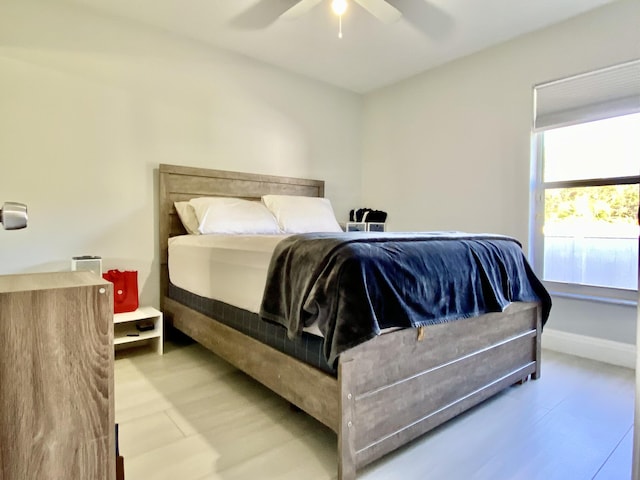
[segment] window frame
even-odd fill
[[[554,296],[577,299],[585,299],[602,302],[634,306],[638,305],[638,288],[632,290],[579,284],[575,283],[544,280],[544,236],[543,232],[545,204],[544,206],[545,193],[546,189],[632,184],[640,184],[640,175],[616,177],[570,180],[543,182],[544,156],[544,131],[533,132],[532,147],[532,156],[533,162],[531,174],[532,184],[531,192],[530,233],[530,243],[529,254],[534,269],[549,292]]]

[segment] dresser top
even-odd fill
[[[87,271],[75,271],[69,272],[33,273],[26,274],[4,275],[0,275],[0,293],[8,293],[24,291],[43,290],[47,290],[61,288],[68,288],[84,286],[101,285],[107,285],[111,284],[94,273]]]

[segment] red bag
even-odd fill
[[[121,313],[135,311],[139,305],[138,294],[137,271],[129,271],[109,270],[102,275],[104,279],[114,284],[114,313]]]

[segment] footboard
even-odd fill
[[[341,411],[342,417],[338,432],[339,466],[339,479],[354,480],[356,470],[450,419],[507,387],[532,375],[536,379],[540,374],[540,346],[541,318],[539,306],[534,303],[515,303],[502,313],[494,313],[417,330],[403,330],[377,337],[342,354],[340,358],[339,375]]]

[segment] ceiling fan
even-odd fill
[[[315,7],[322,3],[331,4],[332,9],[341,19],[341,14],[345,14],[345,6],[352,2],[357,4],[372,15],[385,24],[390,24],[402,18],[413,27],[428,37],[434,39],[441,39],[446,37],[453,28],[453,18],[446,12],[435,6],[428,0],[423,1],[409,0],[257,0],[253,5],[236,16],[231,22],[234,27],[245,30],[253,30],[267,28],[279,19],[296,19],[311,11]]]
[[[302,16],[321,3],[329,0],[262,0],[255,3],[232,20],[233,25],[242,29],[259,29],[267,27],[279,19],[287,19],[292,20]],[[398,20],[403,14],[386,0],[352,0],[384,23],[392,23]],[[331,0],[332,10],[339,16],[346,11],[348,0]]]
[[[384,23],[390,24],[401,18],[402,14],[400,11],[385,0],[352,0],[379,20]],[[294,19],[303,15],[309,11],[324,0],[298,0],[289,8],[280,15],[280,18],[287,19]],[[345,13],[348,4],[346,0],[332,0],[332,9],[336,15],[340,16]]]

